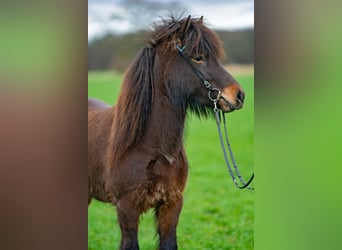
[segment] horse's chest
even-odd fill
[[[182,197],[182,193],[184,189],[187,175],[187,166],[185,161],[168,157],[159,156],[148,159],[148,161],[141,161],[142,165],[135,165],[128,162],[125,168],[122,168],[122,173],[120,178],[116,178],[114,190],[115,203],[119,202],[119,200],[124,199],[142,212],[146,211],[150,208],[155,207],[161,204],[170,204]],[[130,160],[135,160],[131,158]],[[127,166],[132,166],[128,168]],[[127,171],[128,169],[132,171]]]
[[[165,201],[169,200],[170,196],[170,195],[172,192],[169,187],[166,187],[164,183],[159,183],[155,184],[151,183],[148,188],[144,190],[145,195],[146,194],[144,199],[147,204],[152,206],[161,201]]]
[[[177,166],[173,166],[168,162],[158,160],[148,168],[147,173],[147,178],[146,182],[139,188],[140,198],[138,199],[140,206],[146,209],[154,207],[158,204],[162,203],[166,204],[171,203],[181,197],[184,186],[179,180],[183,179],[181,176],[182,174]]]
[[[182,193],[180,186],[174,185],[174,183],[167,181],[165,181],[162,177],[161,180],[156,180],[157,178],[149,181],[145,187],[143,187],[140,194],[139,205],[140,206],[145,210],[149,208],[154,207],[159,204],[166,204],[171,203],[181,197]]]

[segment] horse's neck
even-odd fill
[[[167,97],[159,96],[157,99],[156,97],[152,106],[151,118],[148,125],[145,138],[149,141],[151,146],[160,150],[165,154],[170,155],[178,154],[182,147],[183,135],[186,112],[178,107],[174,106]]]

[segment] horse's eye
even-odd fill
[[[204,61],[204,57],[202,56],[197,56],[193,58],[194,61],[198,63],[199,63]]]

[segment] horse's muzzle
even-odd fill
[[[244,101],[245,97],[245,94],[243,90],[239,85],[235,84],[234,84],[223,89],[220,99],[218,100],[218,104],[223,112],[231,112],[235,110],[241,109],[243,106]]]

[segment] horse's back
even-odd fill
[[[103,201],[107,201],[107,195],[104,189],[105,183],[103,176],[104,167],[106,160],[106,152],[110,137],[113,118],[113,111],[111,107],[103,101],[92,98],[88,98],[88,191],[89,193],[88,202],[93,198]]]
[[[93,143],[98,144],[101,139],[106,141],[101,141],[101,145],[105,145],[107,140],[108,140],[111,132],[110,129],[112,125],[113,119],[113,111],[111,106],[100,100],[92,98],[88,98],[88,145]],[[95,147],[98,148],[98,146]]]
[[[100,100],[93,98],[88,98],[88,110],[93,109],[106,109],[110,107],[108,104]]]

